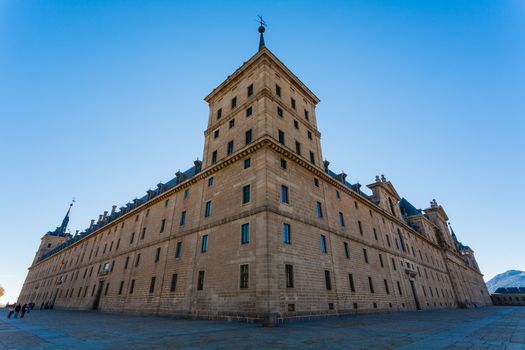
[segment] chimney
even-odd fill
[[[103,218],[103,220],[105,220],[107,216],[108,212],[109,211],[104,211]]]
[[[100,223],[102,220],[103,215],[101,214],[100,213],[97,223]]]
[[[90,228],[94,226],[95,222],[95,219],[92,219],[90,223]]]
[[[329,161],[325,159],[323,162],[325,172],[327,172],[328,174],[329,166],[330,162]]]
[[[75,236],[79,234],[79,230],[77,229],[75,233]]]
[[[111,216],[113,216],[115,214],[117,206],[116,205],[112,205]]]

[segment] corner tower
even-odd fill
[[[51,251],[51,250],[70,238],[72,238],[70,234],[66,232],[69,219],[70,211],[74,203],[71,203],[62,222],[60,226],[53,231],[49,231],[41,238],[41,242],[39,247],[36,253],[34,258],[33,263],[34,264],[45,254]]]

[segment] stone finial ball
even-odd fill
[[[261,33],[261,34],[265,32],[265,30],[264,26],[260,26],[258,29],[259,33]]]

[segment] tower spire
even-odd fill
[[[262,17],[263,16],[258,16],[259,18],[259,22],[260,26],[259,26],[258,30],[260,34],[259,48],[259,52],[263,47],[265,47],[264,37],[263,34],[265,31],[265,27],[267,26]]]
[[[69,207],[64,218],[60,227],[58,227],[56,233],[59,235],[65,235],[67,227],[69,221],[69,217],[70,211],[72,207],[75,200],[73,199],[69,206]]]

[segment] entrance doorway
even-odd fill
[[[415,286],[415,284],[413,280],[410,280],[410,283],[412,291],[416,306],[417,310],[421,310],[421,308],[418,297],[417,292]]]
[[[102,294],[104,284],[104,280],[100,280],[99,283],[95,297],[95,298],[92,309],[94,310],[98,310],[99,305]]]

